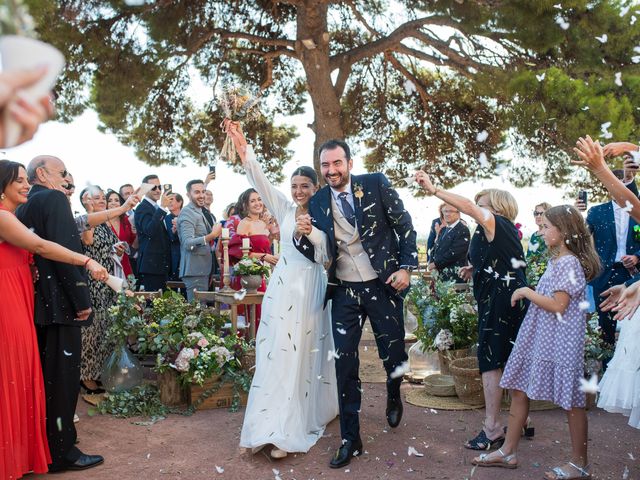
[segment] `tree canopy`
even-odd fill
[[[293,155],[287,145],[298,133],[285,123],[288,116],[303,112],[309,104],[314,113],[315,147],[329,138],[341,137],[363,148],[358,151],[369,170],[385,172],[396,181],[423,166],[445,186],[492,175],[508,164],[511,178],[523,184],[539,178],[560,186],[572,172],[566,158],[579,135],[590,134],[606,141],[637,139],[640,101],[640,29],[632,3],[619,0],[424,0],[161,0],[141,2],[82,0],[33,0],[28,2],[41,38],[61,49],[69,62],[59,87],[59,106],[63,119],[69,120],[87,108],[96,108],[103,128],[135,148],[139,157],[151,164],[177,164],[188,158],[204,163],[218,152],[224,137],[218,126],[222,118],[212,94],[224,84],[242,84],[262,93],[264,117],[244,127],[272,178],[279,180],[282,166]]]

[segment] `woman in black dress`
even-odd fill
[[[475,195],[475,203],[464,197],[434,187],[426,172],[416,172],[416,180],[427,192],[452,205],[475,220],[478,225],[472,237],[469,249],[470,266],[461,268],[460,277],[467,279],[473,277],[473,291],[478,307],[479,342],[477,355],[482,376],[486,410],[483,428],[477,436],[465,444],[468,449],[485,450],[500,447],[504,441],[503,426],[499,418],[502,390],[499,385],[503,368],[509,356],[528,305],[523,301],[511,307],[511,295],[517,289],[526,285],[524,254],[514,222],[518,212],[517,202],[509,192],[496,189],[484,190]]]

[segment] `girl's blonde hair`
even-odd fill
[[[488,196],[489,207],[497,214],[505,217],[514,223],[518,213],[518,206],[516,201],[512,194],[507,191],[498,189],[486,189],[476,193],[474,200],[477,204],[478,199],[483,196]]]
[[[549,222],[561,232],[566,246],[578,259],[585,273],[586,280],[589,281],[597,277],[601,270],[601,264],[600,259],[595,249],[592,236],[580,212],[574,207],[570,205],[561,205],[550,208],[546,211],[544,216]],[[550,249],[552,255],[558,255],[554,248]]]
[[[547,202],[542,202],[542,203],[535,205],[534,209],[538,207],[542,207],[545,211],[549,210],[553,206]]]

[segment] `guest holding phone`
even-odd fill
[[[169,280],[176,281],[180,281],[179,270],[181,255],[180,241],[177,228],[177,220],[179,215],[183,208],[184,202],[183,197],[179,194],[171,194],[168,208],[170,213],[164,218],[164,222],[170,243],[170,256],[171,260],[169,276]]]
[[[131,248],[135,241],[136,236],[125,212],[108,220],[108,225],[112,231],[118,238],[120,242],[125,242],[126,246],[121,259],[121,263],[125,278],[133,273],[128,254],[126,250]],[[124,205],[125,201],[118,192],[111,190],[106,194],[107,210],[115,209]]]

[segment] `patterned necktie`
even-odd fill
[[[337,196],[340,200],[342,209],[344,216],[351,225],[355,227],[355,214],[353,208],[347,200],[348,192],[342,192]]]

